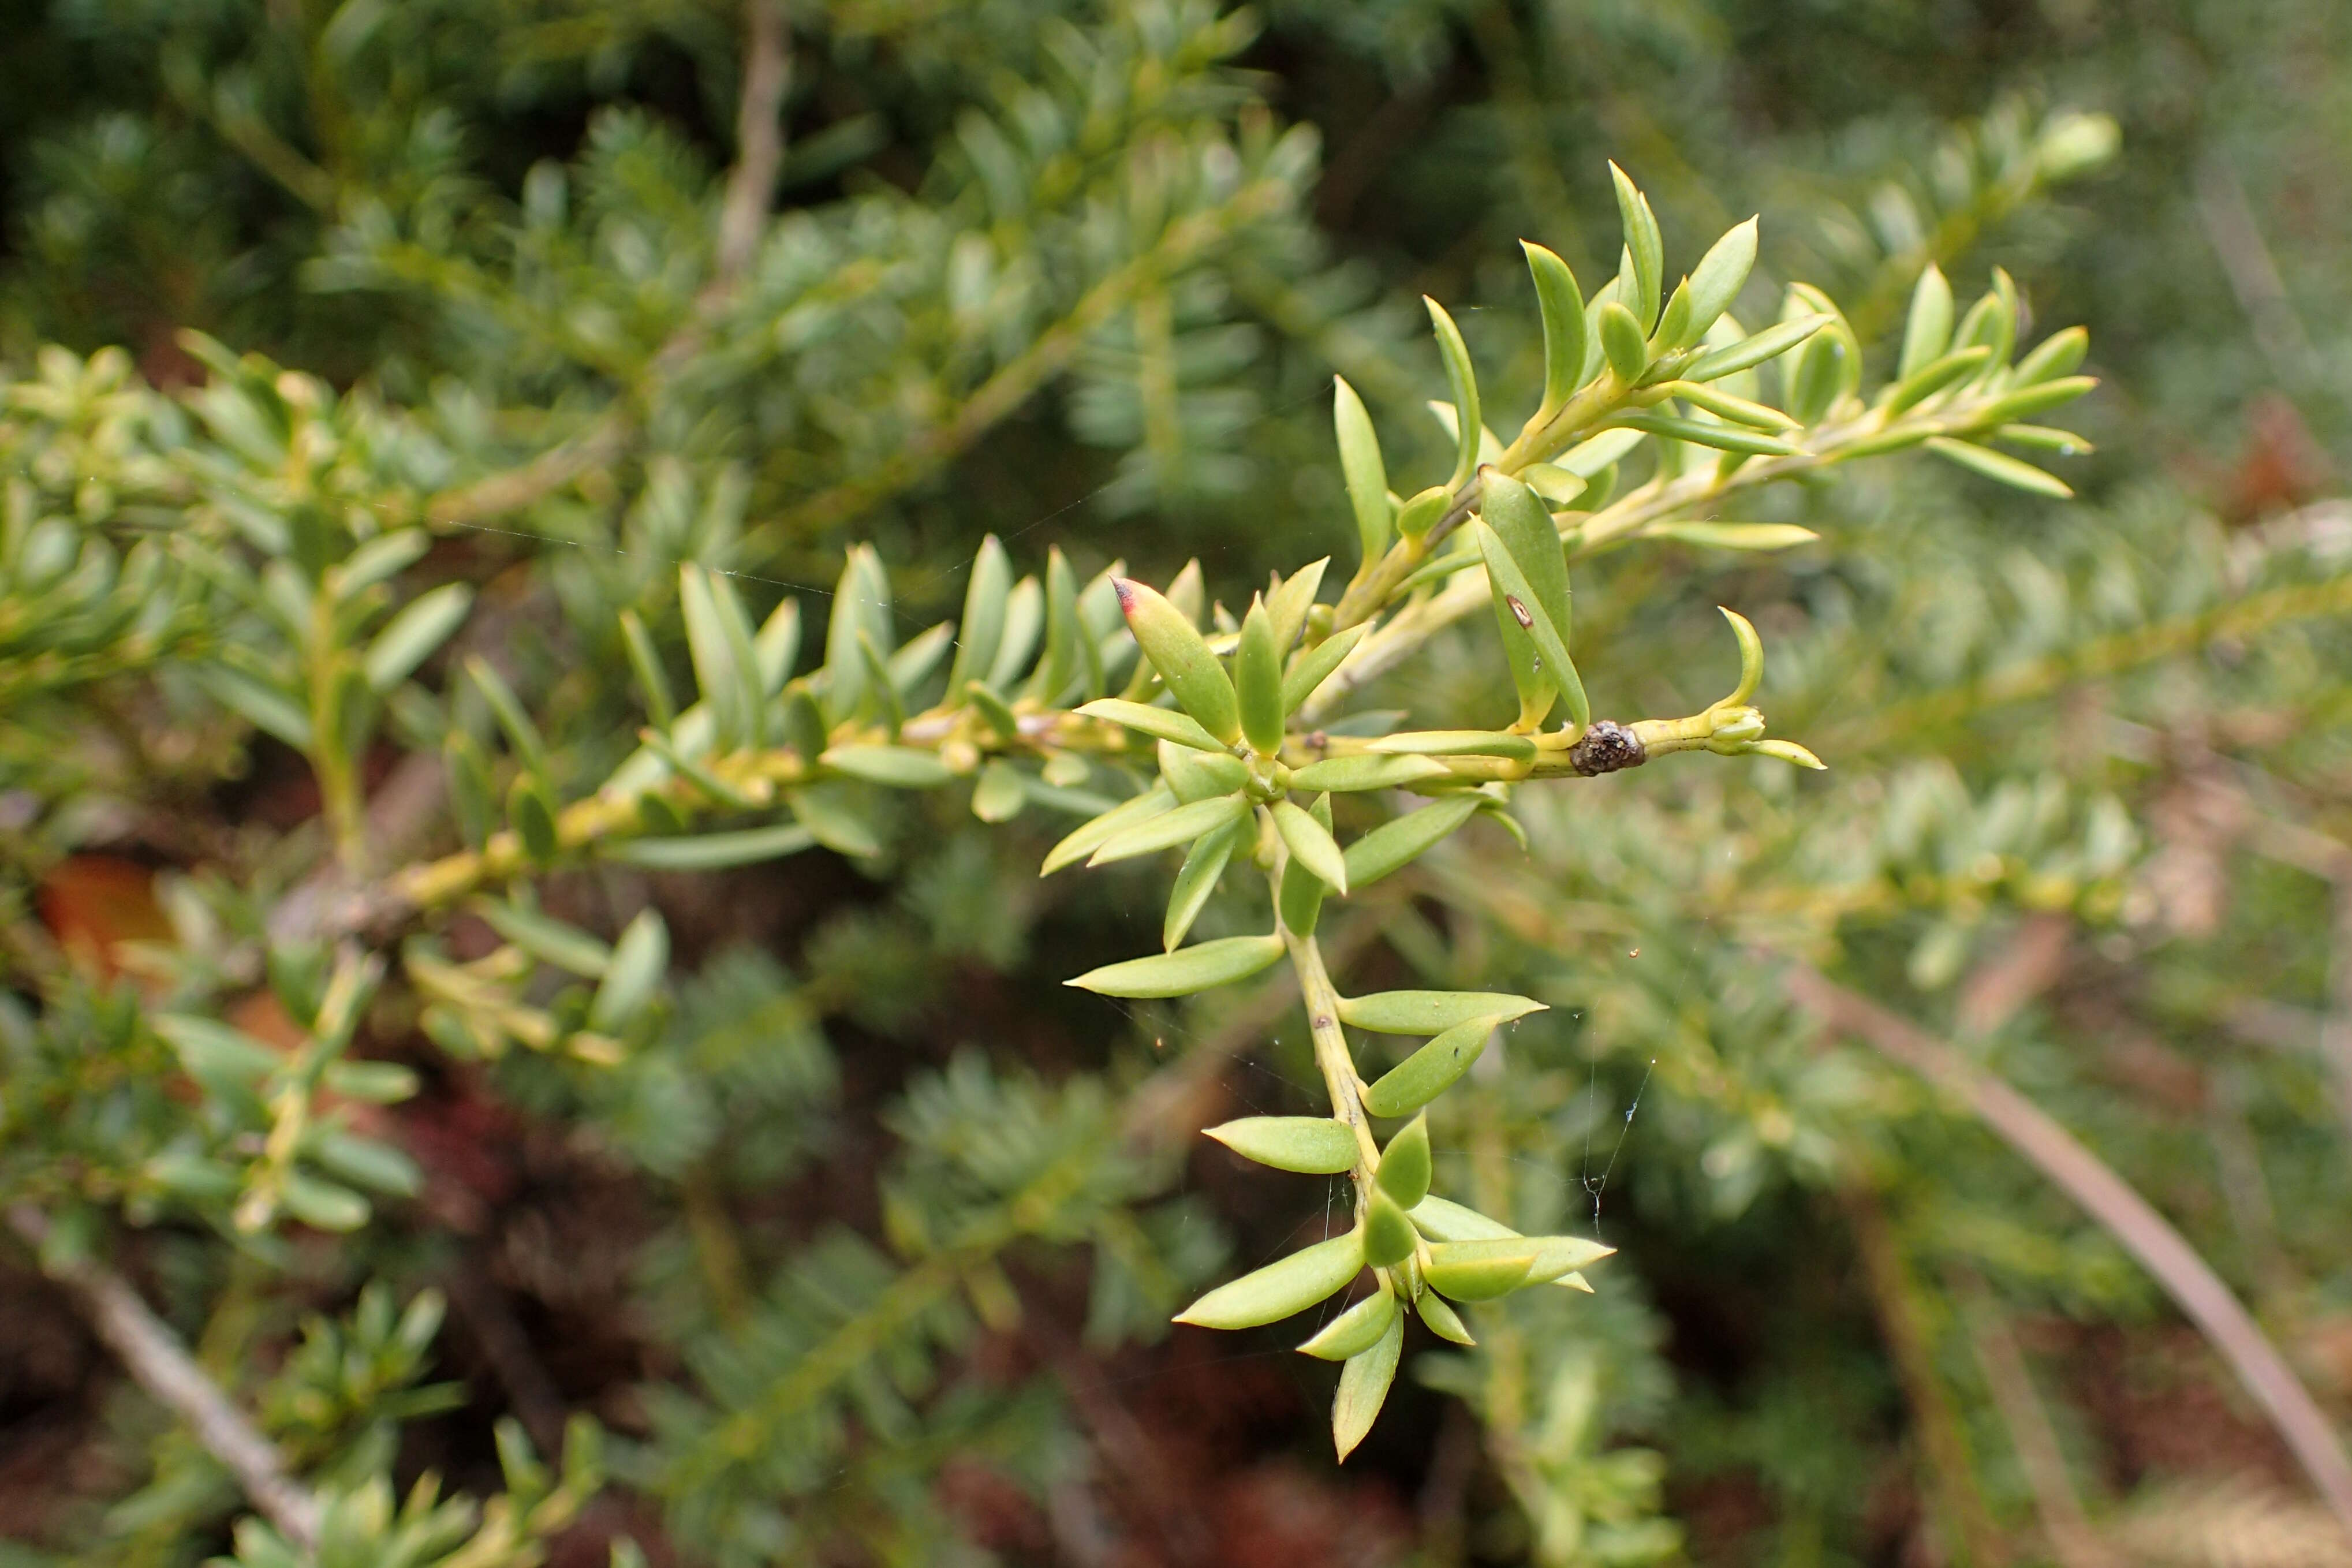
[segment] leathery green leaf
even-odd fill
[[[1350,1307],[1298,1348],[1301,1352],[1328,1361],[1345,1361],[1371,1349],[1393,1325],[1399,1310],[1395,1298],[1385,1287]]]
[[[1045,857],[1039,875],[1047,875],[1085,858],[1112,836],[1153,816],[1171,809],[1176,804],[1173,794],[1164,783],[1156,782],[1148,790],[1092,818],[1064,837]]]
[[[1295,655],[1282,682],[1282,703],[1286,715],[1299,709],[1324,681],[1335,671],[1370,628],[1370,623],[1362,623],[1327,637],[1323,642]]]
[[[1584,298],[1568,264],[1546,247],[1523,240],[1522,244],[1537,291],[1544,333],[1546,376],[1542,405],[1537,417],[1539,421],[1564,407],[1580,384],[1586,356]]]
[[[1455,323],[1443,306],[1428,296],[1423,296],[1445,366],[1455,408],[1458,459],[1446,489],[1457,488],[1470,478],[1477,464],[1481,421],[1479,393],[1468,352]]]
[[[1449,775],[1444,765],[1432,758],[1408,755],[1388,755],[1366,752],[1329,758],[1295,769],[1289,776],[1293,789],[1345,793],[1404,787]]]
[[[1369,1432],[1392,1384],[1401,1352],[1403,1322],[1401,1315],[1391,1318],[1389,1326],[1372,1348],[1345,1362],[1333,1408],[1332,1424],[1337,1458],[1343,1462]]]
[[[1244,736],[1261,756],[1274,756],[1281,748],[1286,713],[1282,705],[1280,654],[1271,616],[1262,598],[1254,600],[1242,626],[1234,654],[1233,676]]]
[[[509,819],[529,859],[535,864],[545,864],[554,858],[560,847],[554,805],[542,780],[535,773],[527,773],[515,778],[508,797]]]
[[[1721,424],[1650,412],[1636,412],[1616,416],[1616,422],[1622,427],[1665,438],[1727,451],[1755,456],[1790,456],[1800,451],[1796,446],[1782,437],[1735,425]]]
[[[1427,1195],[1432,1173],[1432,1152],[1424,1115],[1417,1117],[1392,1138],[1383,1150],[1374,1175],[1379,1186],[1403,1210],[1410,1211]]]
[[[1476,1342],[1452,1307],[1433,1289],[1424,1289],[1415,1302],[1415,1307],[1424,1324],[1442,1338],[1465,1346],[1474,1346]]]
[[[1250,1117],[1206,1129],[1203,1133],[1248,1159],[1274,1168],[1304,1173],[1339,1174],[1354,1170],[1360,1148],[1351,1128],[1329,1118],[1291,1117]]]
[[[1234,851],[1244,836],[1248,824],[1238,818],[1224,828],[1196,839],[1171,885],[1163,927],[1163,949],[1171,952],[1180,946],[1221,878]]]
[[[619,615],[625,651],[646,702],[647,714],[655,727],[667,731],[677,718],[675,698],[656,648],[638,615],[633,610],[624,608]]]
[[[1819,535],[1810,529],[1792,524],[1700,521],[1675,521],[1647,524],[1639,531],[1639,537],[1669,540],[1699,547],[1759,552],[1783,550],[1816,541]]]
[[[1471,525],[1503,609],[1505,637],[1518,634],[1531,646],[1542,675],[1558,687],[1571,720],[1579,728],[1590,722],[1590,702],[1567,648],[1565,634],[1556,626],[1543,604],[1540,593],[1492,527],[1483,519],[1475,519]]]
[[[1290,854],[1329,888],[1344,895],[1348,889],[1345,858],[1329,831],[1303,808],[1286,800],[1276,802],[1271,811],[1276,829]]]
[[[1273,582],[1264,598],[1275,636],[1277,658],[1287,653],[1297,641],[1330,561],[1328,556],[1304,564],[1288,577]]]
[[[1498,1022],[1494,1016],[1480,1016],[1444,1029],[1370,1085],[1363,1093],[1362,1102],[1369,1112],[1381,1117],[1407,1116],[1431,1101],[1459,1079],[1479,1058]]]
[[[1402,868],[1454,832],[1477,811],[1481,797],[1468,795],[1435,802],[1377,827],[1346,847],[1345,856],[1351,887],[1360,889]]]
[[[1338,1009],[1344,1023],[1377,1033],[1433,1035],[1475,1019],[1489,1019],[1496,1026],[1546,1009],[1545,1005],[1525,996],[1499,993],[1400,990],[1340,999]]]
[[[1044,586],[1034,574],[1017,580],[1006,600],[1003,626],[994,658],[988,667],[983,682],[999,694],[1009,693],[1034,655],[1045,620]]]
[[[1235,795],[1198,801],[1153,816],[1114,834],[1095,850],[1087,862],[1091,866],[1107,864],[1189,843],[1205,835],[1223,829],[1248,813],[1251,805],[1245,796]]]
[[[1226,748],[1189,714],[1125,699],[1105,698],[1089,702],[1074,710],[1082,716],[1107,721],[1152,737],[1208,752],[1223,752]]]
[[[1226,1330],[1248,1328],[1279,1321],[1324,1300],[1345,1286],[1363,1266],[1362,1237],[1354,1231],[1309,1247],[1205,1294],[1175,1318],[1174,1321]]]
[[[390,693],[458,627],[467,616],[474,597],[470,585],[453,582],[426,592],[397,612],[369,647],[364,663],[367,683],[377,693]]]
[[[526,906],[503,900],[483,898],[473,900],[467,907],[503,940],[533,957],[585,978],[602,978],[612,962],[613,948],[593,935]]]
[[[1359,395],[1344,378],[1335,377],[1334,415],[1342,474],[1359,531],[1360,560],[1368,565],[1387,551],[1394,511],[1389,500],[1385,468],[1376,432]]]
[[[1241,734],[1237,700],[1230,679],[1201,634],[1178,608],[1149,585],[1125,578],[1114,579],[1121,607],[1141,649],[1183,709],[1221,744],[1230,744]]]
[[[845,785],[830,782],[786,791],[784,797],[795,818],[823,847],[854,858],[880,855],[882,845],[873,826]]]
[[[1365,1260],[1376,1267],[1390,1267],[1414,1254],[1418,1237],[1403,1210],[1385,1191],[1374,1185],[1368,1193],[1365,1206],[1363,1237]]]
[[[1216,939],[1174,952],[1106,965],[1065,982],[1067,985],[1121,998],[1160,998],[1189,994],[1247,978],[1278,961],[1285,948],[1278,933]]]

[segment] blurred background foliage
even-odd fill
[[[12,996],[0,1010],[0,1185],[129,1275],[333,1504],[324,1561],[467,1559],[765,1562],[2323,1564],[2352,1560],[2280,1442],[2129,1256],[1963,1110],[1791,1002],[1791,965],[1828,973],[2009,1080],[2139,1187],[2234,1287],[2338,1424],[2352,1405],[2352,760],[2346,746],[2352,574],[2352,12],[2325,0],[1276,0],[1252,15],[1188,0],[795,0],[787,7],[771,218],[742,227],[725,194],[747,152],[745,16],[706,0],[18,0],[0,44],[1,908]],[[893,806],[873,856],[814,852],[711,877],[601,868],[541,878],[537,902],[445,921],[446,965],[568,1032],[572,1053],[463,1041],[418,987],[341,973],[281,937],[336,819],[491,718],[455,672],[480,655],[527,700],[566,799],[608,775],[640,721],[616,612],[678,646],[677,562],[730,567],[756,609],[834,582],[852,541],[875,541],[908,631],[952,614],[982,534],[1164,582],[1194,554],[1222,597],[1351,540],[1326,412],[1335,370],[1363,392],[1392,454],[1444,467],[1416,291],[1444,298],[1505,395],[1541,380],[1519,237],[1604,278],[1615,259],[1609,157],[1643,183],[1677,257],[1762,211],[1757,305],[1795,278],[1826,288],[1881,363],[1930,259],[1970,299],[2004,267],[2037,323],[2088,323],[2098,376],[2063,505],[1911,457],[1761,495],[1741,517],[1822,533],[1787,555],[1626,551],[1579,567],[1580,664],[1604,712],[1686,712],[1726,683],[1717,602],[1752,616],[1773,650],[1761,702],[1832,771],[1673,765],[1520,796],[1529,846],[1474,831],[1325,937],[1370,979],[1521,991],[1548,1001],[1445,1106],[1440,1185],[1531,1229],[1593,1229],[1624,1250],[1594,1299],[1536,1290],[1483,1316],[1475,1355],[1417,1348],[1381,1427],[1343,1472],[1323,1447],[1319,1367],[1164,1325],[1191,1286],[1321,1223],[1326,1200],[1246,1175],[1192,1132],[1228,1111],[1311,1104],[1304,1022],[1277,996],[1123,1013],[1057,984],[1158,929],[1150,874],[1036,881],[1051,820],[984,827],[943,796]],[[5,1561],[184,1563],[228,1549],[238,1496],[205,1453],[134,1392],[19,1253],[0,1334],[0,1520]],[[305,511],[431,532],[420,580],[474,585],[467,626],[385,705],[346,780],[313,774],[270,679],[304,655],[172,542],[179,531],[299,552]],[[654,906],[676,971],[612,1063],[583,1022],[612,939]],[[1500,721],[1491,654],[1467,631],[1385,683],[1389,706]],[[331,1089],[335,1127],[253,1158],[232,1225],[205,1160],[252,1149],[287,1084]],[[373,846],[386,867],[454,844],[438,817]],[[427,1472],[489,1513],[410,1495]]]

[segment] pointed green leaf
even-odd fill
[[[1291,855],[1328,887],[1343,895],[1349,890],[1345,858],[1329,831],[1305,810],[1288,800],[1276,802],[1271,810],[1276,828]]]
[[[1537,417],[1539,422],[1565,406],[1581,382],[1586,355],[1584,299],[1568,264],[1547,247],[1521,240],[1538,295],[1544,334],[1546,378],[1541,407]]]
[[[1499,1021],[1496,1016],[1481,1016],[1443,1030],[1369,1087],[1363,1093],[1362,1103],[1370,1114],[1386,1118],[1411,1114],[1432,1101],[1461,1078],[1480,1057]]]
[[[1897,379],[1906,381],[1947,353],[1950,343],[1956,305],[1950,284],[1938,267],[1931,261],[1917,280],[1912,296],[1897,371]]]
[[[1479,437],[1482,426],[1478,387],[1466,346],[1450,314],[1433,298],[1423,296],[1450,384],[1456,417],[1457,462],[1446,488],[1451,490],[1467,480],[1477,466]]]
[[[1229,745],[1241,734],[1237,699],[1225,670],[1197,629],[1171,603],[1148,585],[1125,578],[1115,579],[1121,607],[1142,651],[1185,710],[1221,745]]]
[[[1049,875],[1066,866],[1083,860],[1105,841],[1120,831],[1175,806],[1175,797],[1165,784],[1156,781],[1148,790],[1090,819],[1066,837],[1046,855],[1039,875]]]
[[[1977,427],[2021,420],[2073,402],[2096,387],[2096,378],[2085,376],[2068,376],[2051,379],[2022,387],[2001,396],[1970,419]]]
[[[1250,782],[1250,770],[1241,760],[1226,752],[1201,751],[1163,740],[1156,743],[1155,752],[1164,780],[1179,802],[1185,805],[1243,791]]]
[[[1286,712],[1281,704],[1281,669],[1273,621],[1262,599],[1255,599],[1244,621],[1234,655],[1233,674],[1243,733],[1260,756],[1275,756],[1281,749]]]
[[[1799,316],[1724,347],[1710,351],[1683,369],[1680,379],[1701,384],[1723,378],[1772,360],[1808,341],[1836,318],[1826,312]]]
[[[554,804],[542,780],[534,773],[526,773],[514,779],[508,796],[508,816],[528,859],[538,866],[552,861],[560,847]]]
[[[375,692],[388,693],[399,685],[463,623],[473,601],[473,589],[464,583],[450,583],[430,591],[404,606],[372,642],[365,657],[365,678]]]
[[[890,787],[914,789],[940,787],[953,776],[947,765],[932,752],[899,745],[857,744],[830,747],[815,759],[823,765],[851,777]]]
[[[1425,1115],[1417,1117],[1392,1138],[1383,1150],[1374,1175],[1380,1187],[1403,1210],[1410,1211],[1427,1195],[1433,1163]]]
[[[1423,1279],[1430,1288],[1456,1301],[1468,1302],[1499,1299],[1528,1283],[1528,1271],[1536,1260],[1533,1249],[1506,1254],[1489,1254],[1456,1258],[1447,1250],[1457,1244],[1435,1243],[1431,1246],[1432,1260],[1423,1268]]]
[[[1485,559],[1493,588],[1502,605],[1503,632],[1507,639],[1517,634],[1530,647],[1540,674],[1560,690],[1571,722],[1580,727],[1590,722],[1590,703],[1567,648],[1564,635],[1553,623],[1543,604],[1541,593],[1485,519],[1473,519],[1470,528]]]
[[[1282,957],[1285,943],[1278,934],[1220,938],[1167,953],[1108,964],[1064,983],[1106,995],[1127,998],[1160,998],[1189,994],[1242,980],[1264,970]]]
[[[1980,370],[1990,357],[1990,349],[1979,344],[1947,353],[1918,368],[1888,389],[1886,406],[1889,416],[1899,415]]]
[[[1345,1363],[1333,1406],[1332,1426],[1338,1459],[1343,1461],[1367,1435],[1385,1400],[1400,1359],[1402,1336],[1402,1318],[1397,1315],[1372,1348]]]
[[[1107,698],[1089,701],[1075,710],[1079,715],[1115,723],[1146,735],[1207,752],[1223,753],[1226,747],[1187,713],[1123,699]]]
[[[1757,456],[1792,456],[1801,449],[1792,443],[1777,436],[1739,426],[1649,412],[1629,412],[1613,416],[1617,426],[1646,434],[1725,451]]]
[[[300,1222],[319,1229],[340,1232],[355,1230],[366,1224],[371,1210],[366,1199],[344,1186],[310,1176],[298,1169],[285,1172],[282,1191],[286,1210]]]
[[[1795,421],[1784,413],[1767,405],[1735,396],[1714,386],[1679,380],[1663,384],[1652,390],[1665,397],[1677,399],[1727,420],[1768,431],[1783,431],[1798,427]]]
[[[1368,1190],[1364,1210],[1364,1252],[1366,1261],[1375,1267],[1390,1267],[1413,1255],[1418,1238],[1402,1208],[1386,1192],[1376,1186]]]
[[[1934,437],[1925,443],[1927,448],[1954,463],[1987,478],[2021,489],[2055,499],[2071,499],[2074,493],[2064,482],[2037,467],[1986,447],[1948,437]]]
[[[1414,1304],[1424,1324],[1442,1338],[1465,1346],[1474,1346],[1476,1342],[1452,1307],[1433,1289],[1424,1289]]]
[[[1089,866],[1102,865],[1162,850],[1221,830],[1248,814],[1251,805],[1245,796],[1237,795],[1207,799],[1179,806],[1117,832],[1096,849],[1087,862]]]
[[[1298,1348],[1301,1352],[1328,1361],[1345,1361],[1372,1349],[1394,1323],[1398,1314],[1397,1300],[1384,1288],[1349,1308]]]
[[[1351,1232],[1309,1247],[1205,1294],[1173,1321],[1217,1329],[1243,1329],[1276,1321],[1319,1303],[1347,1285],[1362,1267],[1363,1248],[1360,1235]]]
[[[1049,551],[1045,585],[1045,652],[1024,689],[1024,695],[1046,706],[1058,706],[1070,686],[1081,674],[1083,637],[1077,611],[1077,588],[1075,573],[1058,547]]]
[[[1598,328],[1603,353],[1610,368],[1621,382],[1630,386],[1638,384],[1648,369],[1647,340],[1639,321],[1624,305],[1612,300],[1602,306],[1599,315]]]
[[[2018,361],[2013,373],[2013,384],[2020,386],[2032,386],[2046,380],[2070,375],[2082,364],[2087,353],[2088,335],[2086,329],[2077,325],[2054,333]]]
[[[1812,531],[1798,525],[1727,522],[1682,522],[1650,523],[1640,530],[1640,537],[1670,540],[1699,547],[1759,552],[1779,551],[1816,541],[1819,536]]]
[[[878,835],[852,795],[841,784],[821,784],[785,792],[785,801],[798,820],[824,847],[854,858],[879,856],[882,847]]]
[[[1638,326],[1645,331],[1649,323],[1656,320],[1663,280],[1663,245],[1657,222],[1647,200],[1620,167],[1612,161],[1610,168],[1621,216],[1625,250],[1630,258],[1635,297],[1625,302],[1639,310]]]
[[[1328,1118],[1292,1117],[1250,1117],[1204,1130],[1204,1135],[1215,1139],[1245,1158],[1274,1168],[1304,1173],[1339,1174],[1354,1170],[1360,1151],[1354,1132],[1347,1124]]]
[[[669,731],[677,717],[675,697],[656,648],[642,621],[633,609],[623,609],[618,616],[625,652],[646,701],[648,717],[656,728]]]
[[[1385,468],[1377,435],[1361,400],[1345,379],[1335,376],[1334,416],[1342,474],[1358,528],[1360,561],[1368,564],[1379,559],[1388,547],[1392,521]]]
[[[1699,341],[1735,300],[1747,280],[1758,254],[1759,219],[1753,216],[1727,231],[1704,256],[1688,280],[1689,316],[1685,323],[1665,346],[1676,347]]]
[[[1477,811],[1481,796],[1465,795],[1437,801],[1375,828],[1348,847],[1345,855],[1351,888],[1360,889],[1402,868],[1454,832]]]
[[[1353,753],[1307,764],[1290,773],[1290,787],[1303,791],[1346,793],[1406,787],[1433,779],[1449,777],[1449,769],[1433,759],[1420,756]]]
[[[1417,1229],[1433,1241],[1467,1241],[1515,1237],[1517,1233],[1497,1221],[1464,1205],[1433,1195],[1426,1197],[1410,1212]]]
[[[1341,999],[1339,1005],[1340,1018],[1350,1026],[1380,1033],[1433,1036],[1473,1020],[1486,1019],[1495,1026],[1545,1009],[1545,1005],[1522,995],[1486,992],[1392,991]]]
[[[817,842],[808,829],[794,822],[751,829],[679,837],[599,842],[599,858],[651,869],[676,871],[712,870],[761,862],[800,852]]]
[[[1370,629],[1370,623],[1362,623],[1329,636],[1313,647],[1302,650],[1293,659],[1282,683],[1282,703],[1286,715],[1297,710],[1348,657]]]
[[[544,742],[535,723],[509,686],[487,659],[478,654],[467,657],[466,671],[486,700],[516,754],[527,769],[535,772],[544,771],[546,758]]]
[[[1026,791],[1021,772],[1009,763],[998,758],[990,762],[982,769],[975,784],[971,803],[972,814],[981,820],[993,824],[1008,821],[1019,814],[1026,803]]]
[[[1042,584],[1034,575],[1022,577],[1014,585],[1006,602],[1003,629],[995,656],[988,669],[985,684],[999,694],[1011,692],[1035,652],[1045,620],[1045,596]]]
[[[1163,949],[1171,952],[1180,946],[1219,881],[1234,851],[1244,837],[1248,824],[1238,818],[1224,828],[1196,839],[1171,885],[1163,927]]]
[[[667,931],[657,911],[650,908],[639,910],[613,946],[611,960],[591,1002],[589,1026],[601,1033],[618,1034],[640,1013],[658,987],[668,963],[669,942]]]
[[[1460,755],[1492,756],[1512,761],[1532,761],[1536,753],[1535,742],[1525,735],[1489,731],[1416,731],[1379,737],[1368,742],[1368,750],[1377,753],[1439,756]]]
[[[1597,1241],[1577,1237],[1511,1237],[1432,1244],[1432,1263],[1463,1264],[1486,1260],[1502,1260],[1520,1266],[1524,1283],[1544,1283],[1614,1254],[1615,1249]]]
[[[795,598],[788,595],[781,600],[760,627],[753,640],[762,698],[771,698],[782,689],[797,659],[802,632],[800,607]]]
[[[1013,580],[1009,559],[994,533],[984,536],[973,563],[961,624],[961,633],[950,668],[949,690],[962,691],[967,681],[987,677],[1003,638]]]
[[[1286,579],[1279,579],[1265,595],[1265,605],[1274,632],[1277,658],[1286,656],[1297,641],[1330,561],[1328,556],[1302,566]]]

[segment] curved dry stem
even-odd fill
[[[2027,1099],[1916,1026],[1800,963],[1789,972],[1784,984],[1792,1002],[1829,1028],[1858,1037],[1880,1053],[1957,1096],[1977,1117],[2109,1231],[2151,1274],[2231,1367],[2289,1447],[2330,1510],[2352,1536],[2352,1466],[2326,1417],[2298,1377],[2223,1281],[2168,1222],[2115,1171]]]

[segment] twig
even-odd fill
[[[1864,1277],[1923,1447],[1931,1515],[1944,1537],[1944,1561],[1957,1560],[1987,1568],[2003,1560],[1973,1478],[1965,1433],[1936,1369],[1927,1327],[1922,1321],[1916,1289],[1884,1209],[1874,1194],[1857,1183],[1840,1193],[1864,1267]]]
[[[2114,1568],[2114,1559],[2089,1522],[2060,1443],[2009,1322],[1982,1280],[1964,1268],[1947,1272],[1954,1294],[1961,1300],[1973,1349],[2033,1495],[2042,1531],[2062,1568]]]
[[[782,112],[790,77],[789,38],[782,0],[747,0],[747,52],[739,108],[737,161],[728,179],[721,207],[716,258],[717,282],[730,285],[746,270],[755,255],[783,157],[784,137]]]
[[[2326,1505],[2352,1535],[2352,1466],[2316,1402],[2234,1295],[2175,1228],[2110,1167],[2028,1100],[1909,1021],[1832,982],[1808,966],[1791,967],[1784,984],[1793,1003],[1828,1026],[1858,1037],[1885,1057],[1951,1092],[1990,1128],[2099,1222],[2142,1263],[2231,1366],[2289,1447]]]
[[[29,1204],[17,1204],[7,1209],[8,1226],[36,1252],[47,1275],[79,1297],[100,1338],[114,1351],[140,1386],[185,1423],[206,1450],[231,1472],[254,1507],[305,1553],[315,1542],[320,1513],[319,1498],[289,1473],[282,1456],[196,1363],[170,1328],[156,1316],[123,1279],[93,1259],[41,1257],[51,1226],[46,1215]]]

